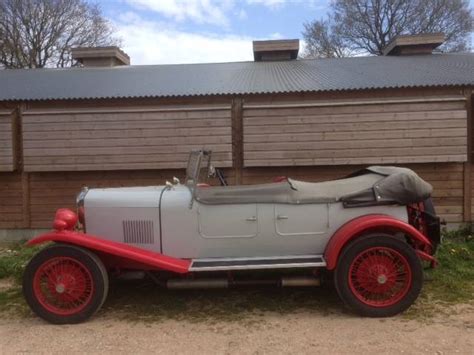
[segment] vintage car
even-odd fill
[[[264,282],[286,287],[319,285],[320,275],[324,271],[333,276],[337,291],[344,303],[360,315],[374,317],[392,316],[407,309],[419,295],[423,281],[423,264],[436,265],[433,255],[440,240],[440,222],[434,211],[430,196],[433,188],[409,169],[383,166],[372,166],[339,180],[315,183],[299,181],[281,177],[272,183],[246,186],[228,186],[222,173],[210,165],[211,151],[191,151],[183,185],[175,178],[163,186],[83,189],[77,197],[77,213],[67,209],[58,210],[53,224],[54,230],[30,240],[30,245],[54,242],[48,247],[40,250],[29,263],[24,271],[23,290],[27,303],[38,316],[52,323],[76,323],[88,319],[101,307],[107,297],[110,274],[133,272],[146,275],[167,288],[233,287]],[[215,174],[223,186],[211,186],[202,181]],[[255,280],[255,270],[259,270],[261,280]],[[279,277],[266,278],[270,271]]]

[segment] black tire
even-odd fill
[[[61,244],[56,244],[41,251],[34,256],[26,267],[23,276],[23,293],[27,303],[33,312],[43,319],[54,324],[73,324],[82,322],[88,319],[96,313],[104,303],[108,293],[109,283],[107,271],[98,256],[86,249],[74,246]]]
[[[413,248],[405,242],[390,235],[379,234],[362,236],[349,243],[343,250],[339,258],[335,274],[335,286],[340,297],[348,307],[360,315],[370,317],[387,317],[396,315],[406,310],[415,302],[422,288],[423,280],[423,271],[421,263]],[[391,276],[395,270],[399,273],[395,276]],[[378,256],[372,259],[371,255]]]

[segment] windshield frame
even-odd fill
[[[206,180],[209,175],[211,167],[211,161],[212,151],[208,150],[192,150],[189,155],[188,160],[186,171],[185,184],[190,190],[192,197],[190,203],[190,209],[192,206],[192,204],[195,198],[195,191],[198,184],[202,182],[203,174]]]

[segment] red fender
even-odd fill
[[[157,269],[166,270],[178,273],[188,273],[191,261],[187,260],[170,257],[162,254],[139,248],[126,244],[103,239],[96,236],[78,232],[63,230],[61,231],[55,231],[40,235],[34,238],[27,243],[29,245],[36,245],[51,241],[56,242],[61,242],[71,244],[123,258]]]
[[[340,254],[343,248],[349,241],[365,232],[372,230],[400,231],[406,234],[421,246],[425,250],[431,250],[432,245],[429,239],[408,223],[402,221],[390,216],[384,215],[368,215],[356,218],[348,222],[338,229],[331,238],[326,247],[324,255],[327,265],[327,269],[331,270],[335,269]]]

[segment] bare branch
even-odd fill
[[[70,51],[72,47],[81,46],[95,46],[120,45],[120,40],[115,37],[110,23],[103,17],[99,6],[86,0],[0,0],[0,67],[9,68],[27,68],[60,67],[73,65]]]
[[[394,36],[401,34],[413,34],[437,32],[443,32],[446,36],[446,42],[440,49],[444,51],[460,51],[469,49],[470,37],[473,31],[474,16],[468,0],[333,0],[331,4],[331,11],[327,20],[320,20],[305,24],[303,33],[306,43],[306,55],[320,57],[335,57],[337,52],[346,55],[355,55],[363,53],[379,55]]]

